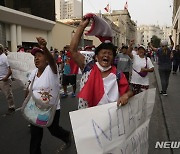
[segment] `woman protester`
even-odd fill
[[[80,92],[78,96],[79,98],[79,108],[85,108],[100,105],[109,103],[113,102],[117,102],[117,105],[124,105],[128,103],[128,100],[133,94],[131,90],[129,90],[129,86],[126,78],[124,74],[122,73],[119,74],[118,78],[116,74],[118,74],[116,70],[115,66],[113,66],[113,62],[116,54],[116,47],[110,42],[104,42],[99,45],[95,50],[95,60],[93,60],[88,57],[86,57],[78,52],[77,51],[78,45],[81,39],[82,33],[83,35],[84,30],[90,22],[90,18],[87,18],[82,20],[78,28],[77,29],[75,34],[71,41],[70,47],[70,51],[72,55],[73,60],[75,61],[82,71],[83,73],[80,84]]]
[[[169,46],[168,48],[168,42],[165,40],[161,41],[161,47],[159,48],[154,48],[151,43],[150,46],[155,53],[156,51],[156,54],[158,58],[158,68],[161,81],[162,89],[160,92],[163,96],[167,96],[167,90],[169,83],[169,79],[172,67],[173,52],[172,50],[174,46],[174,43],[172,39],[172,38],[171,34],[169,37],[171,44],[170,48]]]
[[[46,46],[47,44],[46,40],[38,36],[37,40],[39,44],[40,48],[34,47],[36,48],[33,48],[31,53],[34,57],[34,63],[36,67],[36,69],[32,71],[30,77],[29,76],[30,83],[29,88],[31,85],[33,81],[32,92],[34,96],[37,100],[48,101],[49,105],[50,104],[58,103],[54,118],[52,124],[48,127],[47,127],[51,134],[65,142],[65,144],[62,148],[68,148],[70,145],[71,141],[71,137],[70,132],[65,130],[61,127],[59,125],[60,112],[59,87],[59,78],[57,70],[57,66],[54,60],[52,55],[48,50]],[[30,131],[31,131],[30,150],[30,154],[41,154],[41,143],[43,135],[43,128],[31,124]]]
[[[132,46],[134,42],[132,41],[129,46],[128,51],[127,53],[132,60],[132,74],[130,83],[131,83],[134,94],[137,94],[143,91],[148,89],[149,87],[149,80],[148,73],[154,71],[154,67],[150,59],[150,58],[145,56],[146,52],[146,51],[145,47],[141,45],[141,46],[138,47],[137,55],[133,54],[132,53]]]

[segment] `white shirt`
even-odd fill
[[[33,90],[33,94],[35,98],[41,100],[41,102],[45,103],[52,104],[58,103],[57,108],[58,109],[60,109],[60,105],[59,92],[60,92],[59,79],[58,74],[54,74],[51,69],[49,65],[45,68],[45,69],[43,73],[42,73],[40,77],[37,77],[37,73],[38,69],[33,70],[29,78],[32,84],[33,77],[34,79],[34,75],[35,77],[32,89]],[[31,85],[28,87],[30,88]]]
[[[97,104],[100,105],[106,104],[110,103],[115,102],[118,100],[119,96],[119,92],[118,88],[117,79],[116,75],[112,73],[110,73],[107,77],[103,78],[104,90],[104,94],[99,103]]]
[[[146,77],[141,77],[137,72],[140,72],[141,68],[144,68],[146,65],[146,58],[140,58],[139,55],[133,55],[133,64],[132,68],[133,68],[132,71],[131,83],[136,84],[145,85],[149,85],[149,78],[148,74]],[[154,67],[149,57],[147,57],[147,68],[149,69]],[[134,69],[137,71],[136,73],[133,69]]]
[[[2,80],[5,76],[6,78],[6,76],[8,73],[9,68],[9,64],[7,58],[7,57],[3,52],[0,56],[0,80]]]

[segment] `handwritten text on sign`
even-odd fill
[[[127,154],[131,153],[144,154],[148,153],[148,133],[149,123],[154,104],[155,98],[155,89],[150,89],[146,91],[137,95],[130,99],[127,105],[124,106],[117,110],[117,103],[112,103],[86,109],[70,112],[70,115],[74,136],[77,150],[78,154]]]

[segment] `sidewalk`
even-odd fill
[[[172,141],[180,141],[180,72],[179,72],[175,75],[174,75],[171,73],[169,81],[169,86],[167,92],[168,96],[162,96],[161,94],[160,98],[162,102],[163,112],[165,119],[165,124],[167,128],[167,132],[169,140]],[[158,71],[158,66],[155,62],[154,64],[155,68],[155,75],[157,80],[159,91],[161,90],[161,86],[160,79]],[[175,154],[179,154],[180,152],[180,148],[174,149],[176,148],[170,150],[173,152],[171,153]]]

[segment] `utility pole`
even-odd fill
[[[81,39],[82,43],[81,41],[81,44],[83,48],[84,51],[84,34],[83,32]],[[82,13],[82,20],[83,18],[83,0],[81,0]]]

